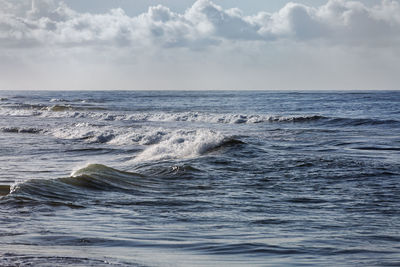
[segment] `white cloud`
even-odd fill
[[[147,12],[135,17],[130,17],[121,9],[113,9],[104,14],[79,13],[71,9],[64,3],[51,0],[36,0],[35,5],[29,6],[30,1],[11,1],[1,0],[3,10],[0,21],[0,30],[1,46],[24,47],[37,44],[46,45],[70,46],[91,45],[113,45],[118,46],[159,45],[163,47],[181,47],[198,48],[202,46],[215,45],[222,40],[241,41],[262,41],[266,42],[281,39],[306,42],[312,40],[319,39],[341,44],[364,45],[399,41],[397,36],[400,31],[400,4],[396,1],[385,0],[378,6],[368,7],[357,1],[331,0],[325,5],[316,8],[294,3],[289,3],[276,13],[270,14],[261,12],[253,16],[244,16],[239,9],[231,9],[225,10],[208,0],[198,0],[183,14],[174,13],[168,7],[160,6],[150,7]]]
[[[77,89],[358,89],[379,89],[384,88],[395,89],[400,82],[396,73],[400,68],[400,64],[397,59],[400,55],[400,1],[386,0],[375,6],[368,6],[359,1],[330,0],[323,6],[313,7],[290,2],[275,13],[261,12],[250,16],[244,15],[238,8],[224,9],[208,0],[198,0],[184,12],[178,13],[162,5],[154,6],[138,16],[130,16],[120,7],[101,14],[83,13],[72,9],[63,2],[56,0],[36,0],[33,6],[31,0],[0,0],[0,88]]]

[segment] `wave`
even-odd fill
[[[92,203],[99,204],[98,199],[106,199],[101,192],[109,192],[141,196],[153,195],[159,188],[160,181],[166,179],[188,177],[192,177],[197,174],[202,174],[201,170],[187,164],[170,166],[161,164],[155,165],[153,164],[149,165],[143,164],[136,167],[141,173],[120,170],[101,164],[89,164],[74,171],[67,177],[51,179],[33,179],[15,183],[11,185],[0,185],[0,204],[21,205],[19,204],[36,206],[43,204],[53,206],[65,206],[73,208],[83,208]],[[116,203],[120,203],[118,199],[111,201]]]
[[[119,135],[124,134],[127,130],[123,128],[114,128],[110,126],[106,126],[97,124],[85,123],[74,123],[74,124],[61,127],[57,128],[50,129],[43,131],[44,133],[55,137],[60,139],[81,140],[91,143],[106,143],[110,141]],[[127,142],[123,143],[127,145]]]
[[[61,178],[60,181],[66,184],[87,189],[104,190],[116,189],[119,190],[131,190],[132,188],[137,187],[142,185],[140,179],[143,178],[143,175],[136,173],[118,170],[101,164],[90,164],[85,167],[72,172],[69,178]]]
[[[70,102],[70,100],[63,99],[59,98],[53,98],[48,102]]]
[[[189,112],[167,113],[163,112],[155,113],[137,113],[131,114],[112,112],[100,112],[108,109],[102,107],[92,106],[57,105],[49,106],[39,106],[32,108],[24,108],[20,110],[11,109],[7,110],[3,106],[2,115],[15,116],[38,116],[52,118],[84,118],[93,119],[99,121],[118,121],[141,122],[185,122],[202,123],[225,124],[248,124],[271,123],[292,123],[323,122],[329,124],[344,126],[360,126],[394,124],[400,124],[400,121],[392,119],[366,118],[358,118],[332,117],[312,114],[306,115],[274,115],[244,114],[225,114],[207,113]]]
[[[88,105],[72,105],[66,104],[68,105],[61,105],[59,104],[55,105],[46,107],[47,111],[57,112],[74,111],[91,110],[96,111],[100,111],[107,110],[106,108],[98,106]]]
[[[331,117],[319,115],[254,115],[232,114],[219,114],[197,113],[188,112],[184,113],[147,113],[125,114],[115,114],[111,112],[100,113],[90,112],[82,113],[84,112],[66,112],[58,115],[74,118],[89,118],[102,121],[118,121],[141,122],[186,122],[203,123],[226,124],[248,124],[271,123],[298,123],[319,122],[336,125],[350,126],[379,125],[389,125],[400,124],[400,121],[391,119],[363,118],[351,118]],[[54,114],[47,114],[50,116],[54,116]]]
[[[54,105],[32,104],[18,104],[3,106],[1,112],[2,115],[13,116],[37,116],[53,118],[88,118],[97,120],[110,121],[150,122],[188,122],[211,123],[234,124],[247,124],[271,122],[303,122],[320,120],[326,117],[318,115],[295,115],[291,116],[273,115],[241,114],[225,114],[211,113],[189,112],[179,112],[175,113],[161,112],[140,112],[131,114],[122,112],[100,112],[108,109],[101,106],[66,104],[61,104]],[[61,99],[57,99],[53,102],[59,101],[66,103]]]
[[[143,150],[135,159],[135,161],[163,160],[167,159],[190,158],[220,149],[229,146],[241,144],[242,142],[230,136],[225,135],[220,132],[207,129],[185,130],[175,130],[153,127],[116,127],[108,125],[85,123],[76,123],[51,129],[47,129],[12,127],[6,127],[0,128],[0,131],[10,133],[19,133],[42,134],[52,136],[59,139],[71,140],[75,140],[88,143],[101,144],[106,144],[118,146],[122,146],[133,145],[137,147],[137,151]]]
[[[45,133],[61,139],[66,139],[79,140],[90,143],[105,143],[118,146],[134,145],[144,147],[144,150],[134,158],[134,162],[144,161],[163,160],[183,158],[191,158],[221,149],[225,147],[243,144],[242,141],[219,132],[207,129],[183,130],[174,130],[162,128],[146,127],[135,128],[127,127],[116,127],[83,123],[78,123],[70,127],[64,127],[43,131]]]
[[[70,100],[70,99],[57,98],[53,98],[48,101],[52,103],[55,102],[62,102],[67,103],[72,102],[87,103],[88,101],[89,100],[81,99],[74,99]]]
[[[43,129],[31,127],[0,127],[0,132],[6,133],[27,134],[41,134],[53,136],[59,139],[74,140],[81,140],[85,141],[89,143],[106,143],[110,141],[117,136],[126,133],[121,129],[114,129],[110,127],[103,127],[87,123],[74,123],[74,124],[52,129]],[[119,145],[123,145],[129,143],[133,143],[126,139],[123,143],[121,139]],[[118,144],[115,141],[114,144]]]
[[[208,152],[211,152],[229,145],[243,143],[239,140],[237,140],[232,137],[225,136],[221,133],[205,129],[197,129],[199,130],[185,131],[182,130],[174,132],[162,141],[147,148],[137,156],[134,159],[134,161],[144,161],[167,160],[187,158],[191,158],[202,155]]]
[[[74,101],[70,101],[63,99],[52,99],[51,102],[60,102],[54,105],[34,104],[19,103],[13,104],[3,105],[0,114],[8,116],[37,116],[53,118],[83,118],[92,119],[100,121],[118,121],[141,122],[184,122],[205,123],[228,124],[247,124],[270,123],[299,123],[316,122],[321,121],[328,124],[347,126],[380,125],[387,124],[400,124],[398,120],[375,118],[360,118],[325,116],[319,114],[279,115],[257,114],[227,114],[200,112],[138,112],[134,113],[111,111],[103,112],[107,110],[107,107],[85,104],[65,104]]]
[[[33,112],[37,111],[46,110],[47,108],[47,106],[43,104],[20,103],[19,103],[6,103],[1,105],[3,112],[7,112],[11,115],[9,116],[15,115],[13,114],[20,115],[16,112],[12,112],[15,111],[29,111],[33,114],[37,114]],[[29,112],[26,113],[29,114]]]
[[[11,185],[12,186],[4,185],[0,186],[0,195],[6,196],[1,201],[11,200],[11,202],[16,200],[33,204],[42,203],[52,205],[61,205],[74,206],[76,201],[87,198],[95,199],[96,191],[112,191],[127,192],[134,193],[136,188],[145,187],[145,183],[142,183],[143,175],[136,173],[123,171],[99,164],[90,164],[85,167],[75,171],[68,177],[64,178],[50,179],[33,179]]]
[[[43,130],[44,129],[32,128],[14,127],[1,127],[0,130],[1,132],[8,133],[22,133],[37,134],[42,132]]]
[[[74,110],[74,107],[70,105],[54,105],[50,107],[47,107],[47,110],[57,112],[67,111]],[[76,107],[75,108],[76,110]]]
[[[143,121],[180,121],[197,122],[214,123],[233,124],[237,124],[271,122],[298,122],[318,120],[324,118],[323,116],[315,115],[302,115],[290,116],[268,115],[257,115],[235,114],[223,114],[201,113],[186,112],[184,113],[166,113],[144,114],[134,114],[130,115],[125,118],[126,120]]]
[[[187,164],[178,166],[142,165],[138,168],[145,174],[120,170],[101,164],[89,164],[84,167],[76,170],[71,173],[69,177],[50,179],[33,179],[15,183],[11,185],[0,185],[0,204],[14,206],[27,205],[37,207],[41,205],[56,206],[64,206],[72,208],[83,208],[94,205],[99,205],[108,199],[103,196],[107,192],[112,193],[114,197],[118,194],[124,194],[138,196],[146,196],[153,195],[160,190],[159,186],[161,180],[174,178],[191,177],[194,175],[199,175],[203,172]],[[122,195],[118,195],[117,198],[107,202],[108,204],[117,203],[120,205],[123,201]]]
[[[346,126],[365,126],[384,125],[400,125],[400,121],[391,119],[386,119],[366,118],[330,118],[329,123],[337,125]]]
[[[10,104],[6,104],[2,105],[2,110],[1,114],[11,116],[32,116],[55,117],[71,117],[71,113],[67,113],[70,112],[78,111],[82,112],[82,116],[86,117],[86,116],[91,114],[84,115],[84,111],[103,111],[108,109],[103,107],[90,104],[57,104],[53,105],[41,104],[19,103],[14,103]],[[52,116],[52,113],[63,113],[65,114]]]

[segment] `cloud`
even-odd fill
[[[261,12],[252,16],[246,16],[238,9],[224,9],[208,0],[198,0],[182,14],[176,13],[161,5],[150,7],[147,12],[131,18],[121,9],[113,9],[103,14],[80,13],[71,9],[63,1],[47,0],[37,0],[33,3],[26,0],[0,0],[2,8],[0,12],[0,45],[4,47],[55,46],[84,46],[105,45],[119,47],[146,47],[150,46],[169,47],[186,47],[190,49],[197,49],[226,42],[244,42],[249,41],[268,42],[282,40],[297,42],[311,42],[317,40],[340,45],[353,45],[360,46],[393,44],[399,42],[400,24],[400,6],[398,1],[385,0],[376,6],[368,7],[358,1],[330,0],[324,6],[312,7],[294,3],[289,3],[276,13]]]
[[[400,67],[398,59],[400,55],[400,1],[385,0],[374,6],[367,6],[360,1],[330,0],[324,5],[318,7],[289,2],[275,13],[261,12],[247,16],[237,8],[225,9],[208,0],[198,0],[184,12],[175,12],[166,6],[160,5],[149,7],[147,11],[137,16],[130,16],[120,7],[99,14],[78,12],[59,0],[21,0],[0,0],[0,89],[111,89],[385,89],[398,89],[400,79],[397,73]]]

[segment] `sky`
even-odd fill
[[[7,90],[334,90],[399,90],[400,81],[400,2],[396,0],[368,0],[364,1],[330,0],[276,0],[270,1],[244,0],[134,0],[0,0],[0,89]]]

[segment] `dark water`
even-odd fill
[[[49,92],[2,92],[0,107],[0,266],[302,266],[400,266],[400,92]]]

